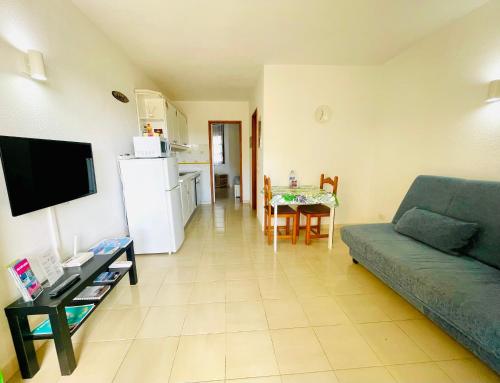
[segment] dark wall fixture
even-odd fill
[[[123,103],[128,103],[129,101],[129,99],[122,93],[118,91],[113,91],[111,92],[114,98]]]

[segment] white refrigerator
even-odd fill
[[[161,158],[124,159],[119,161],[124,200],[130,236],[134,241],[135,252],[139,254],[158,253],[172,253],[178,251],[184,240],[184,227],[183,223],[177,159],[174,157]]]

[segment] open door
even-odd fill
[[[239,150],[239,165],[240,187],[240,194],[239,199],[242,203],[243,199],[243,188],[242,165],[242,121],[222,120],[212,120],[208,121],[209,149],[210,171],[211,191],[211,195],[212,203],[215,203],[216,197],[216,187],[214,165],[214,144],[216,147],[216,143],[214,141],[214,136],[213,132],[217,125],[237,125],[238,130]],[[222,147],[222,152],[225,154],[224,144]],[[224,141],[224,138],[221,139]]]
[[[257,134],[258,136],[257,127],[257,108],[252,115],[252,124],[251,139],[252,167],[251,171],[252,183],[252,200],[251,204],[254,211],[257,207],[257,151],[258,139]]]

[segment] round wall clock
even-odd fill
[[[332,112],[331,108],[327,105],[320,105],[316,110],[314,115],[317,122],[323,123],[329,121],[331,118]]]

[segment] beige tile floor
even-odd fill
[[[352,264],[347,248],[335,232],[334,249],[328,252],[325,239],[306,247],[301,239],[295,247],[281,240],[277,256],[266,242],[253,212],[230,199],[219,201],[214,208],[207,206],[200,207],[187,227],[185,244],[177,255],[138,255],[139,285],[130,287],[124,279],[73,338],[79,366],[71,376],[61,378],[52,341],[39,348],[41,369],[32,382],[148,382],[323,383],[451,383],[500,382],[499,377],[361,266]],[[10,381],[19,382],[17,376]]]

